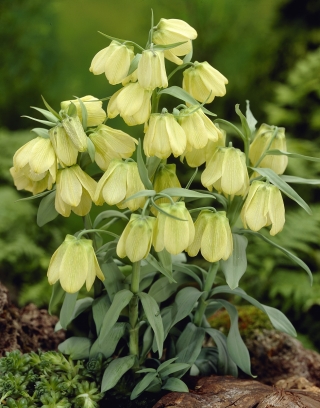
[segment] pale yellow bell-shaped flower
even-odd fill
[[[108,118],[115,118],[119,113],[127,125],[132,126],[145,123],[149,118],[151,111],[151,100],[152,91],[142,88],[139,82],[132,83],[130,82],[114,94],[110,100],[107,109]]]
[[[208,140],[207,144],[204,148],[200,149],[193,149],[190,151],[187,150],[181,157],[186,159],[188,166],[193,167],[197,167],[201,166],[204,162],[208,162],[216,151],[218,147],[225,147],[226,132],[222,129],[216,126],[215,126],[218,136],[218,140],[214,141]]]
[[[70,138],[75,147],[79,152],[83,152],[87,150],[87,136],[84,131],[83,127],[78,116],[74,116],[76,117],[66,115],[66,116],[61,122],[67,134]]]
[[[102,101],[90,95],[88,95],[83,97],[79,98],[83,103],[86,109],[87,113],[87,126],[90,127],[97,126],[101,124],[105,121],[106,117],[106,113],[102,106]],[[82,121],[82,111],[80,103],[77,98],[76,100],[69,100],[61,102],[61,109],[67,111],[70,104],[72,103],[76,106],[78,118]]]
[[[162,159],[165,159],[169,157],[171,153],[176,157],[182,154],[185,150],[187,141],[185,133],[172,114],[166,113],[154,113],[150,115],[149,125],[144,138],[143,145],[144,151],[147,157],[156,156]]]
[[[100,280],[104,281],[105,278],[101,270],[92,245],[92,240],[81,238],[77,238],[71,235],[67,235],[64,242],[60,245],[51,258],[47,273],[49,284],[53,286],[59,279],[62,288],[68,293],[74,293],[80,290],[84,283],[86,283],[86,288],[89,292],[97,276]]]
[[[195,231],[193,222],[189,212],[186,208],[184,202],[180,201],[173,204],[169,203],[163,203],[158,206],[167,213],[180,219],[173,218],[159,211],[157,216],[157,220],[154,228],[153,243],[155,250],[159,252],[165,249],[171,254],[176,255],[185,250],[193,242]]]
[[[51,190],[54,183],[56,179],[56,173],[57,169],[55,164],[47,171],[43,173],[38,174],[33,172],[27,163],[22,169],[14,167],[10,168],[10,172],[13,178],[17,190],[25,190],[30,192],[34,195],[38,194],[46,190]]]
[[[145,188],[140,178],[138,170],[137,163],[132,161],[124,162],[117,159],[113,159],[110,164],[107,170],[99,181],[97,187],[94,198],[94,202],[98,205],[101,205],[105,202],[110,205],[117,205],[120,209],[128,208],[132,211],[135,211],[139,208],[143,208],[145,201],[145,196],[130,200],[125,203],[122,202],[134,194],[146,189]]]
[[[211,191],[213,186],[219,193],[222,192],[227,195],[242,195],[246,194],[249,184],[249,179],[246,164],[245,154],[238,149],[231,147],[218,147],[213,155],[206,165],[206,168],[203,172],[201,178],[201,183]]]
[[[156,88],[168,88],[168,80],[167,78],[164,60],[164,55],[163,51],[158,51],[151,49],[143,50],[141,58],[138,64],[137,72],[138,82],[143,88],[147,90],[152,91]]]
[[[154,44],[162,45],[166,45],[181,42],[186,42],[178,46],[169,50],[164,51],[165,58],[179,65],[180,65],[184,62],[177,56],[187,55],[191,51],[192,47],[191,40],[197,39],[197,34],[196,30],[183,20],[177,19],[167,19],[161,18],[160,22],[157,25],[154,29],[153,34],[152,40]]]
[[[275,236],[278,232],[282,231],[285,221],[285,208],[280,190],[275,186],[262,181],[254,181],[250,187],[248,195],[242,209],[241,214],[242,222],[245,228],[249,228],[254,231],[259,231],[262,227],[272,225],[270,232],[270,235]]]
[[[53,148],[57,157],[59,163],[64,167],[75,165],[77,160],[78,155],[78,151],[67,134],[63,126],[59,124],[48,131]]]
[[[178,118],[178,122],[185,132],[187,139],[187,151],[191,151],[193,149],[200,149],[204,148],[207,144],[209,140],[216,142],[218,141],[220,129],[217,128],[214,124],[204,113],[201,108],[196,110],[196,106],[192,105],[186,109],[181,110]]]
[[[261,157],[266,152],[267,148],[269,150],[279,149],[277,150],[287,151],[285,134],[285,128],[277,128],[266,124],[262,124],[258,130],[256,135],[253,141],[250,146],[249,153],[249,157],[252,164],[254,167]],[[288,157],[285,155],[266,155],[263,159],[259,164],[258,167],[269,168],[279,175],[284,173],[288,163]]]
[[[190,68],[186,69],[183,73],[183,89],[185,90],[197,100],[202,103],[211,103],[216,96],[220,97],[226,95],[226,89],[225,85],[228,84],[228,80],[221,73],[211,66],[207,61],[200,63],[196,61]]]
[[[95,147],[95,161],[102,170],[106,171],[112,159],[116,159],[127,158],[131,157],[136,148],[137,140],[130,136],[126,133],[120,130],[111,128],[111,127],[105,125],[101,125],[97,127],[95,132],[90,134],[89,137],[94,145]]]
[[[110,84],[115,85],[121,83],[128,74],[131,62],[134,57],[133,47],[129,47],[114,40],[113,40],[108,47],[104,48],[96,54],[91,63],[89,70],[91,72],[95,75],[99,75],[105,73],[106,77],[110,83]]]
[[[150,251],[151,245],[152,244],[153,230],[156,220],[156,218],[148,216],[144,216],[136,214],[131,214],[130,220],[123,231],[118,242],[116,250],[117,254],[120,258],[128,257],[131,262],[136,262],[147,257]]]
[[[45,173],[53,166],[57,166],[56,160],[57,160],[54,149],[50,140],[50,139],[38,136],[27,143],[17,150],[13,157],[13,164],[16,169],[22,169],[28,164],[32,172],[36,174],[41,174]]]
[[[180,182],[176,174],[176,164],[163,164],[161,163],[157,169],[153,179],[153,186],[154,190],[158,193],[168,188],[181,188]],[[169,198],[162,197],[156,200],[156,204],[158,205],[161,203],[166,203],[170,202]],[[158,211],[155,207],[151,207],[151,212],[155,215],[157,215]],[[177,201],[179,197],[171,197],[172,201]]]
[[[61,169],[58,170],[56,184],[56,190],[55,205],[56,211],[64,217],[68,217],[72,211],[79,216],[83,216],[89,213],[91,207],[97,184],[95,180],[94,180],[77,165]]]
[[[233,249],[233,240],[231,230],[228,219],[226,216],[226,212],[222,211],[216,212],[212,212],[209,210],[202,210],[200,213],[195,223],[195,236],[193,242],[187,249],[188,255],[193,257],[197,255],[200,250],[203,257],[209,262],[216,262],[221,259],[226,260],[231,256]]]

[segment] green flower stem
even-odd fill
[[[158,113],[159,102],[161,95],[162,94],[158,94],[157,89],[155,89],[152,94],[151,104],[152,103],[151,113]]]
[[[203,294],[200,298],[195,314],[194,319],[194,324],[199,327],[201,327],[203,318],[207,305],[208,305],[206,301],[209,293],[212,288],[217,272],[219,263],[217,262],[215,263],[211,263],[205,281],[203,289],[204,293]]]
[[[129,304],[129,321],[130,325],[129,338],[129,350],[131,355],[135,355],[137,357],[136,361],[138,365],[139,355],[139,334],[138,317],[138,313],[139,299],[137,295],[139,291],[140,275],[140,261],[133,263],[132,268],[131,290],[134,295],[131,300]],[[137,370],[138,366],[135,366],[133,368]]]

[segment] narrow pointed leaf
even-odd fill
[[[109,332],[117,321],[122,311],[129,303],[133,295],[133,293],[127,289],[123,289],[117,293],[114,297],[111,305],[105,316],[102,324],[101,331],[99,337],[99,344],[103,344],[107,337]]]
[[[53,220],[59,215],[55,208],[55,199],[56,191],[54,190],[45,196],[41,201],[38,209],[37,216],[37,223],[39,227],[41,227],[49,222]]]
[[[172,197],[181,197],[200,198],[208,198],[212,199],[212,197],[210,194],[206,194],[182,188],[167,188],[158,193],[159,194],[166,194]]]
[[[156,301],[149,295],[143,292],[139,292],[138,295],[140,299],[145,313],[149,323],[152,328],[154,332],[158,350],[159,358],[161,358],[163,350],[164,334],[162,319],[160,312],[159,307]]]
[[[307,179],[299,177],[293,176],[282,175],[280,176],[285,182],[289,183],[306,184],[315,185],[319,185],[320,183],[320,179]]]
[[[199,102],[194,99],[190,94],[180,87],[176,86],[170,86],[172,87],[165,88],[158,92],[158,94],[168,94],[172,96],[177,97],[176,98],[189,103],[193,105],[199,105]],[[212,116],[216,116],[216,114],[214,114],[208,110],[203,106],[202,105],[202,110],[208,115]]]
[[[68,324],[84,311],[89,308],[92,304],[93,302],[93,298],[89,297],[85,297],[87,298],[80,299],[75,302],[74,308],[72,313],[69,317],[69,321],[67,322],[63,321],[66,327],[62,327],[61,321],[58,322],[55,327],[55,331],[57,331],[61,329],[62,328],[66,329]],[[71,302],[73,302],[73,299],[71,299]]]
[[[145,164],[142,154],[141,145],[141,139],[140,139],[138,144],[137,151],[137,164],[140,177],[146,189],[151,190],[153,190],[153,186],[148,176],[148,171]]]
[[[131,62],[128,73],[127,75],[129,76],[130,75],[137,69],[139,61],[140,61],[142,54],[138,53],[137,53]]]
[[[66,292],[64,290],[61,286],[59,281],[57,281],[52,287],[52,292],[49,304],[48,310],[50,315],[51,315],[58,304],[59,304]]]
[[[120,322],[122,323],[115,323],[115,324],[108,334],[105,341],[101,344],[98,338],[92,346],[90,350],[90,358],[95,356],[101,352],[106,359],[113,355],[120,340],[124,336],[126,329],[126,323]]]
[[[61,118],[59,114],[49,105],[42,95],[41,96],[41,97],[43,101],[43,102],[46,107],[57,119],[61,120]]]
[[[254,117],[250,109],[250,103],[247,99],[246,104],[246,118],[249,128],[251,131],[252,134],[255,131],[256,127],[257,121]]]
[[[127,216],[121,212],[120,211],[112,210],[107,210],[98,214],[98,215],[94,221],[93,226],[93,228],[96,228],[100,222],[106,219],[111,218],[119,218],[127,220],[129,220]]]
[[[71,360],[87,359],[89,356],[89,352],[91,345],[91,340],[85,337],[71,337],[59,344],[58,349],[61,352],[67,355],[70,355]]]
[[[259,309],[267,314],[274,328],[278,330],[286,333],[292,336],[296,337],[296,332],[290,321],[287,318],[282,312],[278,310],[262,304],[257,301],[257,300],[246,294],[246,292],[239,288],[232,290],[227,286],[220,286],[210,291],[210,296],[214,296],[215,294],[224,293],[235,295],[239,296],[246,300]]]
[[[168,50],[174,48],[178,46],[186,43],[188,41],[181,41],[183,42],[179,42],[170,44],[162,45],[163,44],[155,45],[154,44],[153,49],[159,51]]]
[[[193,51],[192,40],[191,43],[191,48],[190,52],[186,55],[185,56],[183,59],[183,63],[185,64],[189,63],[192,59],[193,55]]]
[[[121,203],[126,203],[127,201],[141,197],[152,197],[156,195],[156,191],[154,190],[143,190],[129,197]]]
[[[227,341],[228,351],[233,361],[240,367],[242,371],[249,375],[253,376],[251,372],[251,366],[249,353],[247,348],[242,339],[239,331],[238,322],[238,313],[236,308],[231,304],[225,300],[217,299],[227,311],[229,315],[231,324],[229,332],[227,337]]]
[[[60,319],[58,323],[56,324],[60,323],[60,325],[63,329],[67,329],[67,326],[71,320],[71,318],[73,314],[79,292],[76,292],[76,293],[69,294],[71,293],[66,293],[62,307],[60,313]]]
[[[169,282],[175,282],[174,277],[173,279],[172,271],[168,270],[161,265],[154,256],[149,253],[146,259],[144,260],[147,262],[155,268],[155,270],[159,271],[160,272],[169,279]]]
[[[137,398],[142,392],[146,390],[151,383],[157,376],[157,372],[153,371],[155,372],[150,372],[146,374],[142,380],[135,386],[130,396],[130,399],[133,400]]]
[[[253,168],[251,169],[257,172],[261,175],[268,178],[270,182],[276,186],[285,194],[290,198],[299,204],[307,213],[311,215],[313,213],[308,205],[284,180],[271,169],[267,168]]]
[[[205,335],[205,332],[203,328],[195,326],[193,323],[188,323],[178,339],[176,346],[177,355],[178,359],[177,361],[182,363],[186,363],[191,365],[195,362],[201,351]]]
[[[242,235],[234,234],[233,232],[233,251],[230,257],[226,261],[222,260],[220,262],[221,269],[225,276],[227,283],[231,289],[235,289],[239,285],[239,281],[243,275],[246,271],[247,267],[247,261],[246,250],[248,242],[247,238]]]
[[[128,356],[115,359],[109,364],[105,371],[102,379],[101,388],[101,392],[107,391],[115,386],[123,375],[132,368],[135,362],[135,356],[132,355]]]
[[[101,269],[105,277],[105,279],[103,282],[108,294],[111,301],[113,301],[114,297],[117,293],[125,288],[124,281],[125,277],[122,273],[112,258],[109,261],[101,265]]]
[[[235,110],[237,114],[240,118],[243,130],[246,136],[247,140],[250,140],[251,138],[251,130],[249,126],[246,118],[242,113],[239,107],[241,105],[237,104],[236,103]]]
[[[82,125],[85,132],[87,129],[87,122],[88,116],[86,107],[82,100],[80,98],[76,97],[80,105],[81,109],[82,121]],[[89,153],[90,155],[90,150]],[[91,155],[90,156],[91,158]]]
[[[28,197],[17,200],[18,201],[24,201],[31,200],[42,197],[46,196],[46,195],[50,194],[51,191],[45,191],[40,193],[39,193],[35,195]]]
[[[56,123],[54,122],[42,120],[31,117],[26,115],[22,115],[21,117],[29,118],[30,119],[46,125],[52,127],[56,125]]]
[[[40,112],[43,116],[51,122],[55,123],[59,122],[59,119],[54,115],[50,112],[44,109],[39,108],[37,107],[31,106],[31,108],[36,110]]]
[[[282,251],[285,255],[302,268],[306,271],[310,279],[310,283],[312,286],[313,280],[313,276],[311,271],[309,268],[303,261],[288,250],[277,244],[260,233],[249,230],[243,230],[245,229],[239,231],[243,232],[242,233],[254,235],[269,243],[271,245]]]
[[[307,156],[295,153],[291,153],[289,152],[283,151],[276,149],[272,150],[269,150],[265,153],[268,155],[283,155],[293,158],[301,159],[309,161],[320,162],[320,158],[313,157],[311,156]]]
[[[39,136],[48,139],[46,138],[50,138],[49,137],[48,129],[42,128],[35,128],[30,131],[33,132],[37,134]]]
[[[94,162],[95,158],[95,147],[93,143],[89,137],[87,139],[87,149],[89,150],[87,150],[90,157],[92,163]]]
[[[169,376],[171,374],[175,373],[179,371],[185,370],[190,368],[190,364],[182,363],[172,363],[159,372],[161,375],[161,377]]]
[[[163,384],[162,389],[164,389],[175,392],[189,392],[189,390],[187,386],[182,380],[177,378],[171,377],[172,378],[168,378],[164,385]]]

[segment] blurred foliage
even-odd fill
[[[30,104],[37,106],[41,103],[41,95],[45,88],[49,99],[54,98],[58,89],[51,84],[59,82],[62,87],[60,67],[58,70],[59,52],[57,45],[56,15],[54,11],[53,2],[44,2],[40,0],[0,0],[0,28],[1,50],[0,81],[0,127],[6,127],[12,129],[19,129],[26,126],[26,121],[19,117],[24,113],[28,112]]]

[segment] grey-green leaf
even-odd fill
[[[55,329],[56,331],[61,329],[62,328],[66,329],[68,324],[84,311],[92,305],[93,299],[94,298],[89,297],[85,297],[87,298],[80,299],[76,301],[73,310],[72,314],[69,317],[69,321],[65,320],[68,316],[68,312],[63,314],[64,318],[59,321],[56,325]],[[66,302],[65,310],[70,304],[70,311],[72,308],[72,306],[75,296],[67,296],[71,294],[66,293],[66,298],[69,299],[67,304]],[[61,325],[64,324],[63,326]]]
[[[130,396],[130,399],[133,400],[137,398],[142,392],[146,390],[151,383],[157,376],[157,372],[148,372],[143,378],[134,388]]]
[[[86,337],[71,337],[59,344],[58,349],[61,352],[70,356],[72,360],[87,359],[89,356],[89,352],[91,345],[91,340]]]
[[[166,194],[172,197],[181,197],[200,198],[207,198],[212,199],[212,197],[210,194],[206,194],[182,188],[167,188],[158,193],[159,194]]]
[[[256,127],[257,121],[254,117],[250,109],[250,103],[247,99],[246,102],[246,118],[249,128],[251,131],[252,134],[255,131]]]
[[[311,156],[307,156],[295,153],[291,153],[289,152],[283,151],[276,149],[272,150],[268,150],[266,153],[266,155],[285,155],[291,158],[294,158],[301,159],[309,161],[320,162],[320,158],[313,157]]]
[[[43,116],[51,122],[56,123],[60,120],[54,115],[50,112],[44,109],[43,109],[36,107],[32,106],[30,107],[38,111],[43,114]]]
[[[320,185],[320,179],[309,179],[293,176],[282,175],[280,176],[285,182],[290,183],[305,184],[316,185]]]
[[[193,323],[188,323],[178,339],[176,346],[177,353],[178,359],[177,361],[191,365],[195,362],[197,358],[200,353],[203,343],[205,335],[205,332],[203,328],[195,326]]]
[[[278,175],[271,169],[267,168],[252,168],[253,170],[257,172],[261,175],[268,178],[270,182],[276,186],[285,194],[290,198],[299,204],[307,213],[311,215],[312,213],[311,209],[310,208],[306,202],[297,194],[295,190],[286,183],[283,178],[282,178]]]
[[[303,261],[288,250],[277,244],[263,235],[261,233],[243,229],[244,230],[240,230],[240,232],[247,234],[255,235],[281,251],[290,259],[297,264],[306,271],[310,279],[310,283],[312,286],[313,282],[313,276],[311,271],[309,268]]]
[[[33,132],[37,134],[39,136],[48,139],[46,138],[50,138],[49,137],[48,129],[42,128],[35,128],[30,131]]]
[[[66,329],[70,321],[73,314],[79,292],[76,292],[76,293],[69,294],[71,293],[66,293],[62,307],[60,313],[60,319],[58,323],[57,322],[57,326],[59,322],[59,327],[62,328]]]
[[[159,358],[161,358],[163,350],[164,334],[162,319],[160,312],[159,307],[156,301],[149,295],[143,292],[139,292],[138,295],[141,301],[143,309],[145,313],[149,323],[152,328],[154,332],[158,350]]]
[[[168,378],[164,385],[163,384],[162,389],[171,390],[169,391],[178,392],[189,392],[189,390],[186,384],[181,380],[177,378],[171,377],[172,378]]]
[[[117,293],[114,297],[111,305],[105,316],[102,324],[101,331],[99,336],[99,340],[100,344],[103,344],[109,332],[117,321],[119,317],[121,312],[129,303],[133,295],[133,293],[127,289],[123,289]]]
[[[37,223],[39,227],[41,227],[47,223],[53,220],[59,215],[55,208],[55,201],[56,189],[48,194],[41,200],[37,213]]]
[[[142,153],[141,143],[141,139],[140,139],[138,144],[137,151],[137,164],[139,173],[141,180],[147,190],[153,190],[153,186],[148,176],[148,171],[143,158]]]
[[[122,357],[116,359],[111,362],[106,369],[103,376],[101,386],[101,392],[107,391],[115,386],[123,375],[132,368],[135,362],[135,356],[131,355],[130,356]]]
[[[109,218],[119,218],[123,219],[128,220],[128,218],[126,215],[119,211],[115,210],[107,210],[98,214],[93,223],[93,228],[96,228],[99,224],[102,221]]]
[[[228,351],[232,359],[241,369],[245,373],[252,376],[250,358],[248,350],[242,339],[239,331],[238,322],[238,313],[236,308],[231,304],[225,300],[217,299],[218,303],[219,301],[227,311],[229,315],[231,324],[229,332],[227,337],[227,341]]]
[[[102,345],[98,338],[92,346],[90,350],[90,357],[95,357],[98,353],[102,353],[106,359],[113,355],[120,339],[124,336],[126,329],[126,323],[120,322],[122,323],[116,323],[109,332],[105,339]]]
[[[239,281],[245,272],[247,268],[247,262],[246,249],[248,242],[247,238],[242,235],[234,234],[233,232],[233,251],[230,257],[225,261],[221,260],[220,263],[221,268],[225,276],[227,283],[231,289],[235,289],[239,285]]]
[[[88,153],[90,157],[92,163],[94,162],[95,158],[95,147],[93,143],[89,137],[87,137],[87,145]]]
[[[168,269],[163,267],[157,260],[154,256],[149,253],[145,261],[151,265],[155,268],[155,270],[160,272],[169,279],[170,282],[175,282],[174,277],[173,279],[172,271],[171,271]]]

